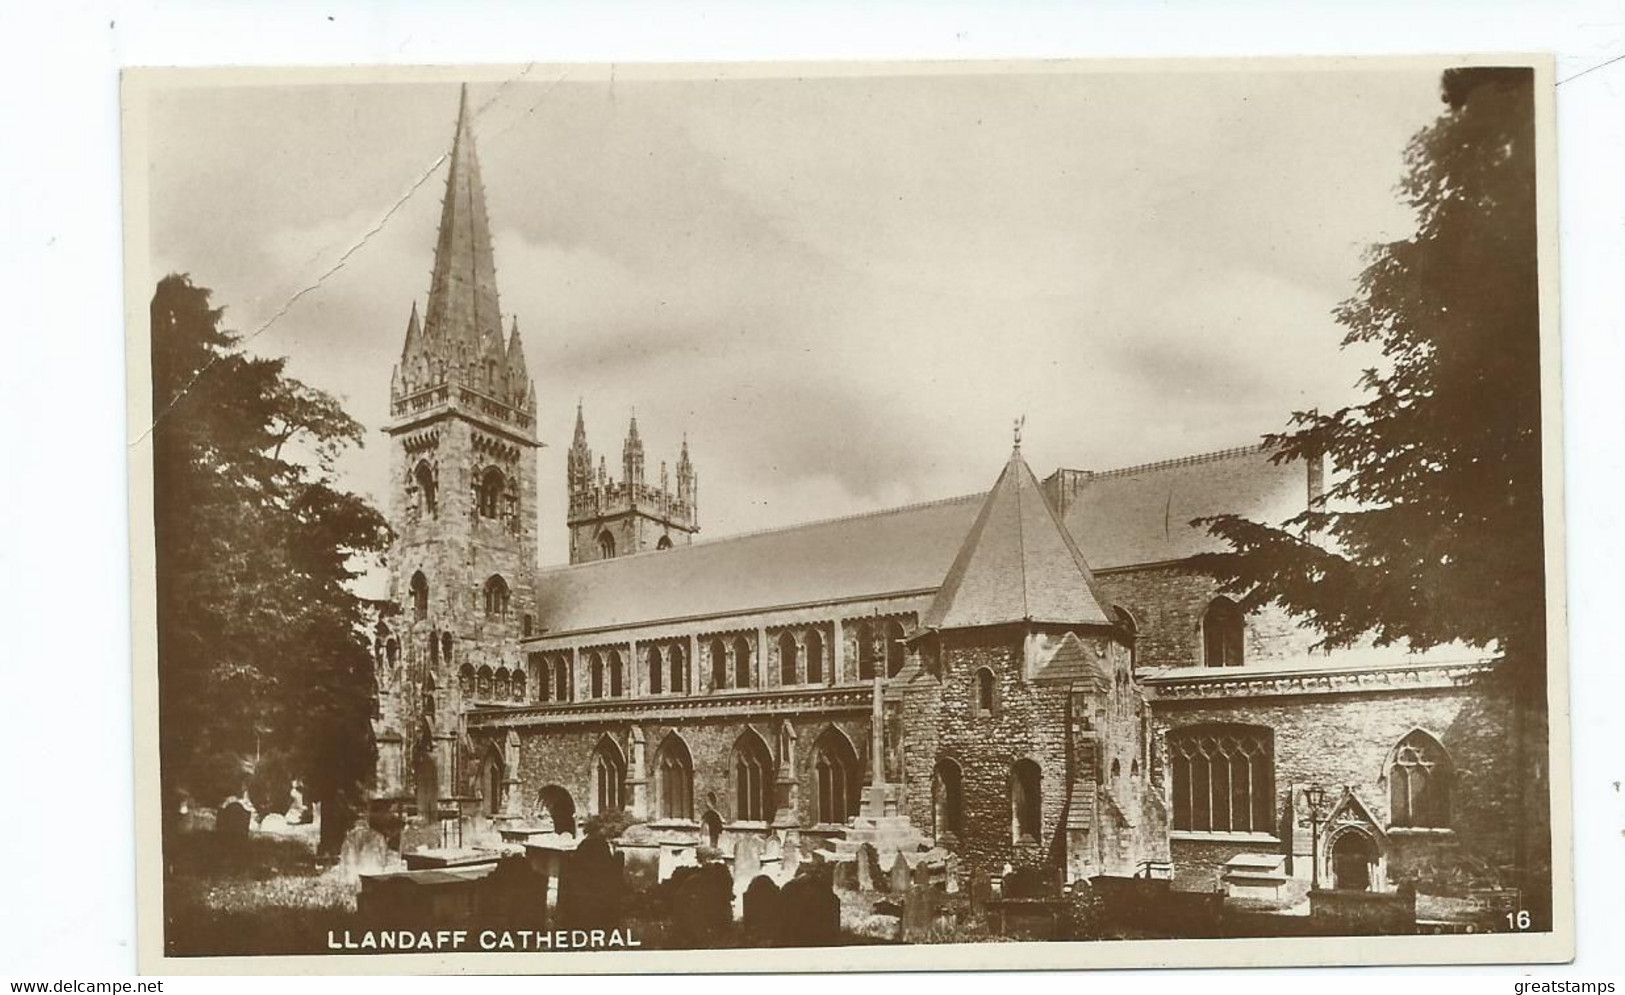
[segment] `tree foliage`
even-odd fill
[[[1408,144],[1399,192],[1416,213],[1413,236],[1371,248],[1355,294],[1334,312],[1346,332],[1342,345],[1373,344],[1381,349],[1382,364],[1362,374],[1362,402],[1331,412],[1294,413],[1290,431],[1268,437],[1278,460],[1327,459],[1332,471],[1325,502],[1278,528],[1231,515],[1199,520],[1231,550],[1200,557],[1191,566],[1216,577],[1249,608],[1275,601],[1320,629],[1329,648],[1372,635],[1379,644],[1404,641],[1420,649],[1453,641],[1496,647],[1530,673],[1543,668],[1545,633],[1533,77],[1524,69],[1465,69],[1446,72],[1440,91],[1446,109]]]
[[[168,812],[181,792],[209,805],[235,793],[280,806],[291,778],[303,778],[309,796],[342,823],[374,768],[370,722],[375,706],[373,670],[365,629],[365,603],[349,590],[352,557],[380,552],[389,542],[386,520],[362,498],[334,487],[333,461],[346,446],[363,444],[363,430],[330,396],[285,375],[284,360],[252,357],[240,351],[238,337],[221,327],[222,310],[210,305],[210,291],[174,274],[161,280],[151,301],[155,536],[161,773]]]

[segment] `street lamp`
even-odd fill
[[[1303,795],[1307,810],[1307,817],[1297,822],[1300,827],[1307,827],[1311,829],[1312,840],[1311,844],[1312,890],[1320,890],[1319,867],[1319,853],[1318,838],[1320,825],[1324,822],[1327,813],[1325,808],[1326,796],[1325,789],[1318,785],[1310,785],[1304,789]]]

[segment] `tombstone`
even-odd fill
[[[311,821],[311,814],[309,808],[306,804],[301,782],[295,781],[289,789],[290,801],[285,813],[286,822],[290,825],[302,825]]]
[[[784,847],[781,859],[780,868],[781,879],[787,881],[795,877],[799,868],[801,859],[800,849],[798,845],[791,844]]]
[[[346,835],[341,847],[339,865],[341,876],[352,881],[362,874],[376,874],[388,869],[393,855],[384,836],[363,822],[352,827]]]
[[[760,842],[756,837],[745,836],[738,841],[735,847],[733,870],[733,876],[736,886],[743,887],[760,873]]]
[[[559,901],[560,922],[563,927],[575,929],[610,929],[621,925],[621,910],[624,888],[622,863],[602,838],[594,836],[586,839],[565,860],[561,875]]]
[[[903,895],[901,921],[901,939],[905,942],[926,942],[936,924],[941,902],[941,894],[936,887],[930,884],[914,883],[907,885]]]
[[[831,886],[832,869],[851,865],[849,861],[832,865],[809,864],[780,890],[780,928],[777,946],[835,946],[841,941],[841,902]]]
[[[215,832],[232,837],[247,837],[252,819],[250,809],[242,802],[236,799],[231,799],[220,808],[216,819]]]
[[[262,817],[258,828],[262,832],[274,834],[283,834],[287,832],[289,827],[287,819],[281,813],[271,812]]]
[[[856,859],[831,861],[828,866],[832,869],[832,878],[834,886],[843,890],[852,891],[859,890],[860,884],[859,880],[858,863]]]
[[[865,892],[886,892],[888,885],[888,880],[881,868],[877,851],[872,844],[865,842],[857,849],[858,889]]]
[[[913,882],[913,873],[903,853],[899,851],[894,856],[894,861],[890,870],[887,887],[888,892],[894,895],[901,896],[907,892]],[[921,869],[925,869],[922,862]]]
[[[1005,875],[1002,888],[1002,897],[1010,899],[1054,897],[1059,892],[1051,877],[1044,869],[1036,867],[1024,867]]]
[[[769,876],[761,875],[750,882],[743,895],[743,926],[748,939],[760,942],[771,943],[777,940],[782,924],[782,900],[779,886]]]
[[[961,870],[957,855],[949,853],[944,860],[945,891],[949,894],[957,894],[960,890],[960,874]]]
[[[675,946],[693,948],[712,948],[730,945],[733,920],[733,881],[724,865],[717,863],[709,863],[696,867],[678,867],[666,885],[670,940]]]
[[[535,870],[524,855],[514,855],[502,858],[494,870],[479,882],[481,918],[483,924],[498,928],[532,928],[547,921],[547,877]]]
[[[764,841],[761,851],[761,859],[763,863],[782,860],[784,849],[782,842],[775,836],[770,836]]]
[[[979,869],[972,869],[970,876],[970,898],[973,914],[979,917],[984,913],[987,903],[993,899],[992,883],[987,873]]]

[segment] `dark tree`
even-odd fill
[[[209,291],[173,274],[159,283],[151,304],[154,405],[154,496],[161,774],[167,815],[182,792],[210,805],[233,793],[274,803],[295,775],[304,778],[311,800],[324,802],[324,837],[343,834],[375,765],[370,723],[375,693],[362,601],[349,590],[352,557],[376,553],[388,545],[387,523],[363,499],[333,487],[332,461],[346,446],[362,444],[362,429],[331,397],[283,374],[284,360],[246,356],[234,334],[221,328],[222,309],[211,307]]]
[[[1540,367],[1532,72],[1521,68],[1447,71],[1441,88],[1446,111],[1410,142],[1400,193],[1416,212],[1418,226],[1412,238],[1372,247],[1356,294],[1334,312],[1346,330],[1343,345],[1374,344],[1381,348],[1382,364],[1362,374],[1363,402],[1334,412],[1296,412],[1292,431],[1268,437],[1278,460],[1326,459],[1333,468],[1325,502],[1279,528],[1233,516],[1199,520],[1233,550],[1199,557],[1193,566],[1216,577],[1250,609],[1274,601],[1323,631],[1325,646],[1343,646],[1371,634],[1380,645],[1403,641],[1420,648],[1456,641],[1496,649],[1539,677],[1545,646]]]

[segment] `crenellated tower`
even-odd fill
[[[401,612],[389,622],[397,648],[386,690],[385,731],[380,736],[380,793],[416,796],[420,815],[426,807],[480,793],[469,776],[480,758],[462,756],[462,713],[472,703],[520,702],[529,699],[517,641],[533,629],[537,471],[536,399],[516,318],[509,320],[506,335],[497,292],[491,239],[466,87],[458,111],[427,304],[421,319],[415,302],[408,320],[402,354],[392,377],[388,433],[391,449],[390,514],[395,536],[389,555],[391,599]]]
[[[677,468],[677,490],[672,492],[666,464],[662,461],[658,485],[650,485],[646,479],[645,451],[635,412],[631,418],[622,453],[622,478],[618,481],[610,477],[602,456],[595,471],[592,451],[588,444],[582,407],[578,404],[574,437],[567,461],[569,503],[570,563],[575,564],[688,544],[699,530],[697,515],[697,482],[685,435]]]

